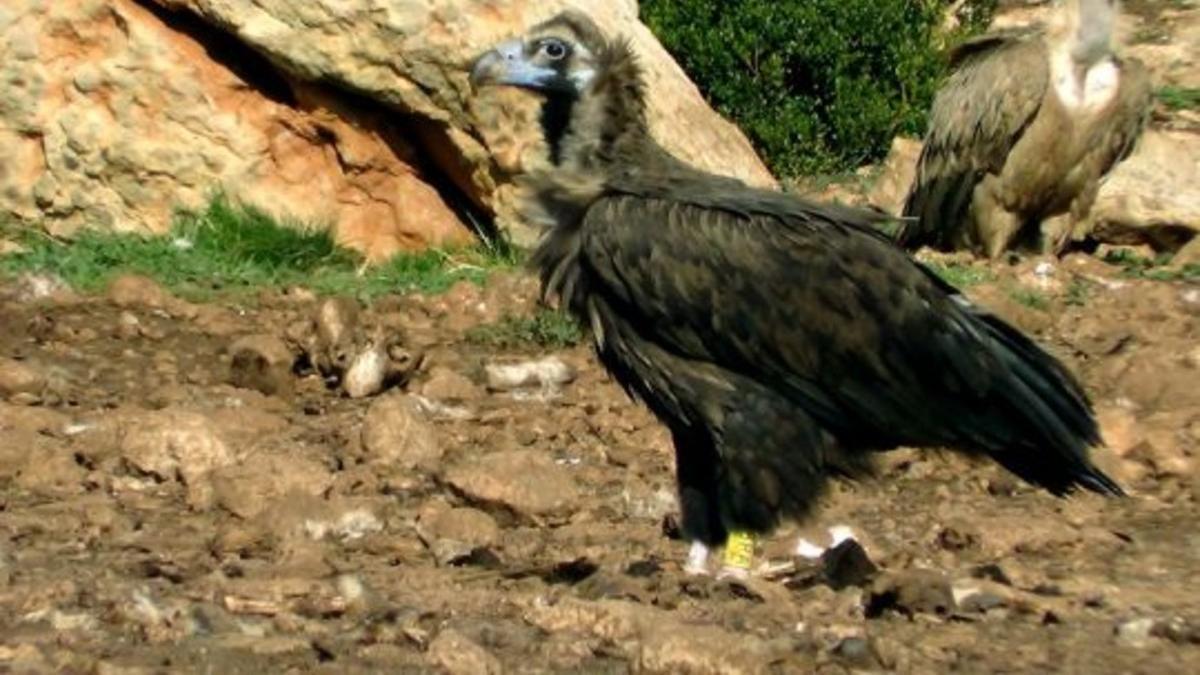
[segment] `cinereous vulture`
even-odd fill
[[[1048,253],[1060,254],[1089,214],[1103,176],[1132,151],[1151,110],[1150,79],[1139,61],[1119,59],[1112,50],[1111,33],[1119,10],[1117,0],[1067,0],[1046,35],[988,35],[967,42],[952,55],[953,72],[936,97],[914,182],[902,213],[908,218],[897,235],[905,248],[971,249],[993,258],[1020,243]]]
[[[871,453],[901,446],[944,446],[989,456],[1023,479],[1062,495],[1077,487],[1117,495],[1121,488],[1090,463],[1087,452],[1102,441],[1087,398],[1070,372],[1021,333],[973,305],[874,229],[875,213],[820,204],[702,172],[669,155],[648,134],[645,87],[636,58],[625,40],[608,41],[587,17],[569,11],[482,55],[471,70],[473,84],[522,86],[543,96],[542,121],[554,163],[527,176],[531,213],[549,228],[533,257],[545,291],[589,328],[599,359],[625,389],[645,403],[673,434],[683,533],[692,543],[688,568],[704,569],[710,545],[741,550],[752,535],[809,512],[829,475],[860,476],[869,470]]]

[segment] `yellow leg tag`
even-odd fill
[[[755,549],[755,538],[752,533],[741,531],[736,531],[729,534],[724,550],[724,565],[728,567],[746,570],[750,569],[753,560]]]

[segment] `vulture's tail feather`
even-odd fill
[[[1089,450],[1104,445],[1089,400],[1076,380],[1064,366],[1021,333],[997,318],[981,313],[980,318],[987,332],[999,347],[997,351],[1011,375],[1010,383],[1001,394],[1005,402],[1025,423],[1022,429],[1011,429],[1001,447],[993,447],[989,453],[993,458],[1014,473],[1059,495],[1081,488],[1105,495],[1124,496],[1124,491],[1116,482],[1090,462]]]

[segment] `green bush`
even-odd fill
[[[883,157],[896,133],[922,134],[926,115],[945,68],[941,28],[948,0],[640,0],[641,16],[719,111],[739,123],[774,171],[783,175],[841,172]],[[975,0],[959,17],[966,32],[985,24],[995,0]]]

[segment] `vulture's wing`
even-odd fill
[[[1039,39],[1025,39],[1001,35],[980,38],[960,46],[953,56],[955,69],[935,98],[928,123],[928,129],[914,182],[902,211],[906,219],[897,235],[897,241],[906,248],[928,245],[946,248],[955,244],[953,234],[966,220],[974,188],[987,172],[1000,172],[1012,149],[1036,114],[1047,90],[1049,74],[1044,43]]]
[[[1023,336],[996,319],[972,309],[946,285],[873,230],[870,213],[810,204],[784,195],[718,183],[711,186],[639,188],[602,197],[584,214],[580,261],[588,275],[590,293],[630,324],[640,338],[685,359],[715,364],[768,385],[811,413],[824,427],[859,446],[884,448],[902,444],[951,445],[985,451],[1020,476],[1060,493],[1079,483],[1103,491],[1120,491],[1086,462],[1086,448],[1100,441],[1085,395],[1067,371]]]

